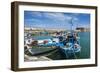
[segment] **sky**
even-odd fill
[[[72,26],[73,30],[74,29],[77,27],[88,27],[86,28],[90,27],[90,14],[82,13],[69,13],[65,12],[67,13],[61,12],[50,12],[36,11],[24,11],[24,26],[27,27],[39,28],[48,29],[65,29],[70,30]]]

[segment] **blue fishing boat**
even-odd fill
[[[62,54],[65,55],[66,58],[77,58],[76,54],[79,53],[80,53],[81,49],[81,48],[79,40],[79,36],[77,39],[72,35],[70,35],[67,39],[59,43],[59,49]]]
[[[60,52],[64,55],[65,55],[65,57],[69,59],[70,57],[70,59],[77,58],[77,55],[75,54],[80,53],[81,49],[80,42],[80,38],[78,32],[75,32],[73,28],[73,21],[72,23],[73,18],[70,23],[71,23],[71,31],[66,34],[66,38],[62,36],[59,37],[60,40],[59,45],[60,43],[59,48]],[[64,40],[64,38],[65,38],[65,39]]]

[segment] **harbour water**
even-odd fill
[[[90,32],[81,32],[80,34],[79,32],[80,38],[80,44],[82,48],[81,47],[81,52],[79,58],[83,59],[90,58]]]

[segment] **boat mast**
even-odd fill
[[[72,17],[70,23],[71,25],[71,29],[70,27],[71,31],[71,35],[73,32],[73,18]]]

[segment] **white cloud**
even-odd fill
[[[90,28],[90,24],[79,24],[78,27],[81,27]]]
[[[44,15],[45,17],[50,19],[63,21],[65,20],[65,17],[63,13],[44,13]]]
[[[42,17],[42,13],[40,12],[31,12],[31,15],[34,16],[34,15],[38,17]]]
[[[57,22],[58,21],[68,23],[70,23],[73,18],[73,22],[77,21],[78,19],[78,18],[74,16],[76,15],[70,15],[66,14],[66,15],[63,13],[44,13],[43,15],[47,18]]]

